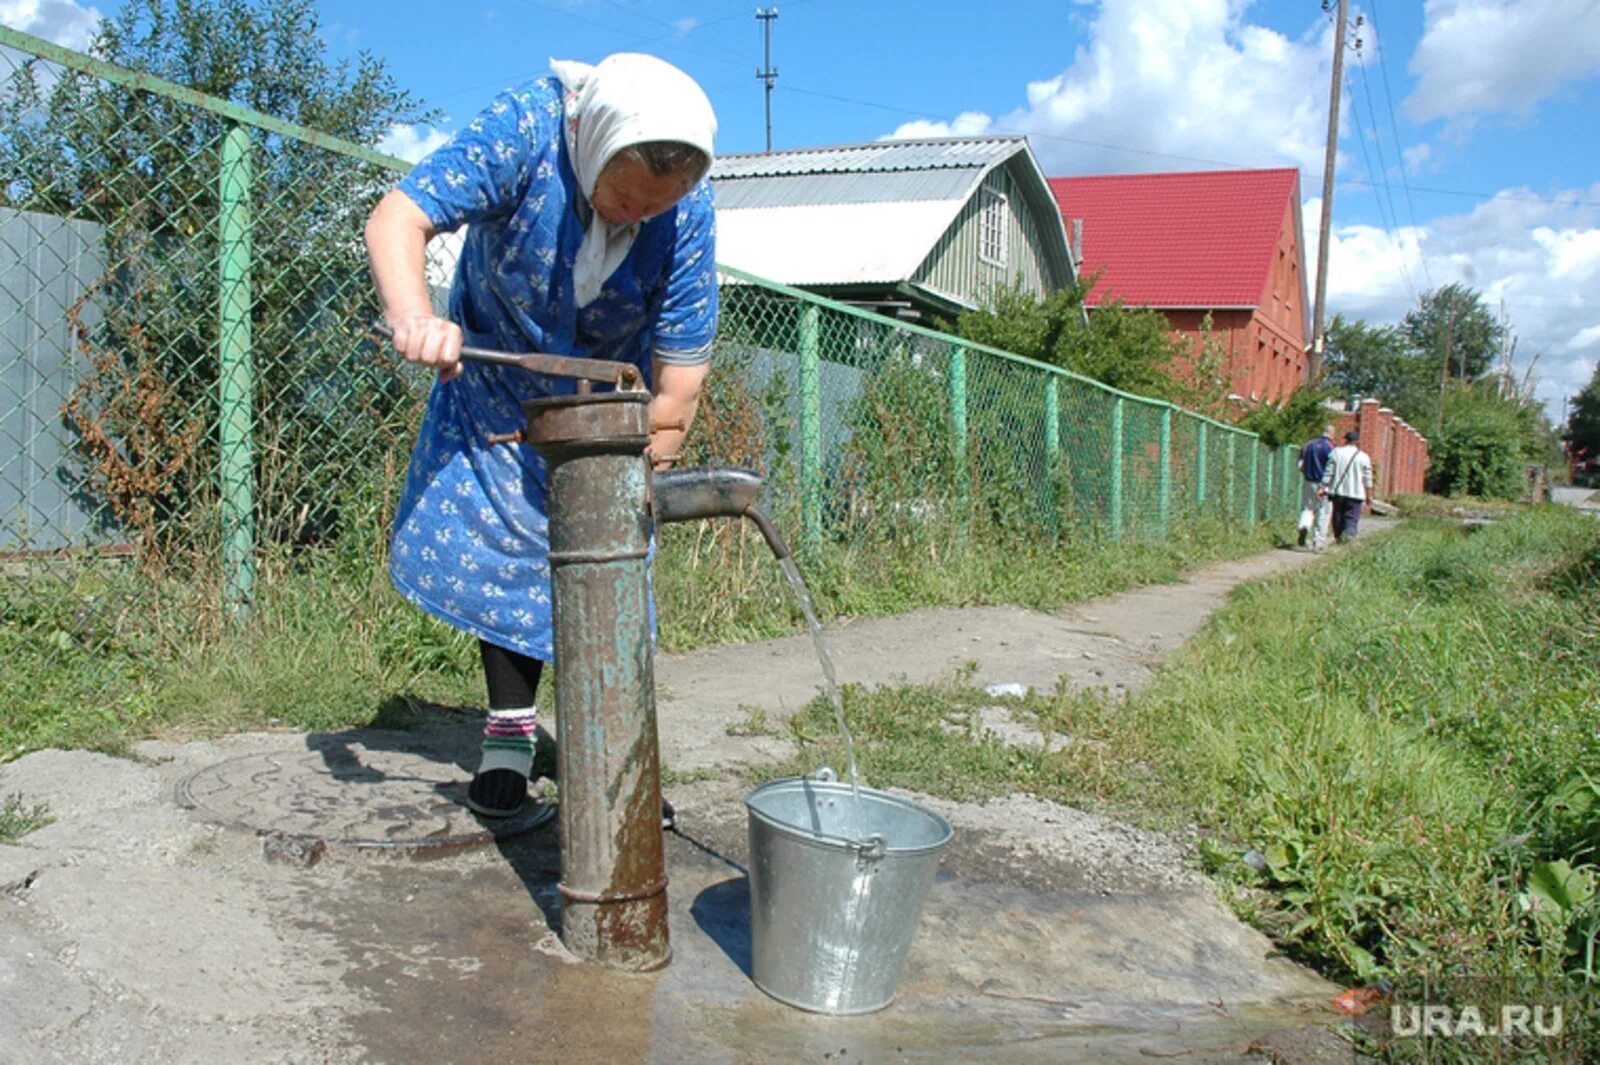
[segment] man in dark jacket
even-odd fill
[[[1302,547],[1308,546],[1308,540],[1315,551],[1322,551],[1328,539],[1332,510],[1332,506],[1322,484],[1327,462],[1333,450],[1333,425],[1325,425],[1320,436],[1307,443],[1302,449],[1297,463],[1303,478],[1297,543]]]

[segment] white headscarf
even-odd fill
[[[594,66],[573,61],[551,60],[551,70],[563,85],[565,108],[564,137],[581,191],[590,202],[600,173],[618,150],[649,141],[679,141],[698,148],[711,160],[716,126],[715,114],[703,90],[686,73],[651,55],[618,52]],[[592,214],[574,266],[575,301],[580,308],[595,299],[603,284],[624,260],[638,232],[639,225],[613,225],[602,221],[597,212]]]

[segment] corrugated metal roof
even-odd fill
[[[1091,306],[1116,296],[1130,305],[1173,309],[1196,307],[1255,307],[1261,303],[1285,222],[1298,223],[1298,171],[1294,169],[1113,175],[1049,179],[1049,184],[1067,221],[1084,220],[1082,273],[1104,272],[1088,300]],[[1298,224],[1292,224],[1291,237],[1299,244]]]
[[[965,200],[802,205],[718,212],[716,261],[768,279],[791,285],[874,283],[897,283],[910,277],[934,244],[954,220]]]
[[[933,200],[966,199],[982,171],[962,168],[881,173],[829,173],[778,175],[746,179],[713,178],[718,211],[786,206]]]
[[[1041,251],[1052,277],[1072,278],[1072,268],[1056,204],[1024,136],[995,136],[904,140],[719,157],[712,169],[718,211],[718,262],[785,283],[800,285],[901,284],[912,276],[992,170],[1009,166],[1040,230]]]
[[[915,170],[962,169],[984,170],[1014,153],[1025,138],[1018,136],[996,137],[940,138],[915,140],[891,140],[820,148],[717,156],[711,174],[713,181],[786,175],[873,173]]]

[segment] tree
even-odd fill
[[[1326,359],[1324,364],[1327,384],[1335,395],[1347,399],[1375,398],[1415,426],[1431,425],[1438,411],[1438,370],[1436,365],[1431,369],[1410,347],[1405,333],[1395,326],[1372,326],[1361,320],[1349,320],[1336,315],[1326,334]]]
[[[215,434],[156,430],[146,423],[157,405],[181,426],[216,421],[219,177],[227,120],[215,111],[184,101],[30,61],[18,67],[0,94],[0,203],[102,226],[103,269],[74,315],[78,345],[90,365],[65,413],[84,441],[86,488],[117,509],[120,521],[136,520],[147,545],[204,499],[212,480]],[[362,335],[375,310],[359,236],[364,215],[393,176],[380,166],[285,135],[245,125],[254,173],[250,189],[254,413],[259,440],[256,493],[265,532],[285,540],[330,535],[338,513],[328,476],[375,463],[392,443],[386,430],[411,400],[405,379],[375,367]],[[135,0],[101,25],[91,47],[92,55],[359,145],[371,144],[396,123],[427,121],[433,116],[393,82],[382,61],[364,53],[353,63],[328,63],[313,0]],[[134,440],[161,444],[135,453]]]
[[[960,312],[953,331],[966,339],[1062,368],[1133,394],[1182,402],[1188,395],[1187,385],[1175,371],[1176,362],[1187,348],[1173,333],[1167,319],[1155,310],[1126,308],[1118,299],[1096,306],[1084,321],[1084,301],[1092,283],[1077,283],[1040,300],[1018,285],[997,290],[984,310]]]
[[[1589,382],[1573,399],[1566,427],[1562,435],[1570,454],[1585,461],[1592,469],[1594,463],[1600,460],[1600,363],[1596,368]]]
[[[1333,396],[1328,388],[1307,384],[1293,392],[1280,403],[1263,403],[1246,411],[1238,423],[1242,428],[1257,433],[1265,444],[1272,447],[1288,445],[1299,446],[1316,437],[1332,418],[1326,402]]]
[[[1429,489],[1443,495],[1467,495],[1485,498],[1518,499],[1525,493],[1525,463],[1542,459],[1539,437],[1539,408],[1520,397],[1503,395],[1499,390],[1479,384],[1452,390],[1446,398],[1438,437],[1430,442]]]
[[[1507,327],[1491,313],[1475,290],[1455,282],[1423,293],[1416,308],[1406,314],[1401,327],[1412,350],[1433,368],[1435,381],[1447,376],[1458,381],[1476,380],[1491,371],[1499,360],[1507,335]]]

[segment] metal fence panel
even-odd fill
[[[102,321],[98,306],[87,297],[93,281],[104,273],[102,227],[90,222],[74,222],[32,212],[0,208],[0,397],[0,459],[0,553],[56,550],[76,544],[115,542],[121,538],[101,521],[105,509],[83,490],[82,475],[74,459],[72,437],[61,413],[80,382],[74,339],[74,322],[92,330]]]

